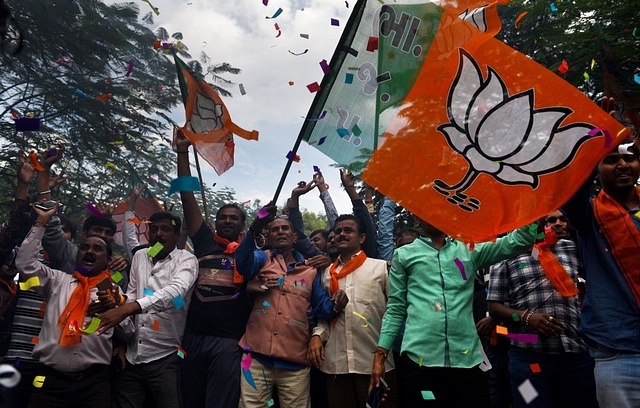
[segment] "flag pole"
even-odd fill
[[[205,220],[208,222],[210,221],[209,217],[209,213],[205,193],[205,185],[203,181],[202,174],[199,162],[198,156],[198,152],[195,145],[190,141],[193,148],[194,152],[196,167],[201,188],[201,194],[203,206],[203,211],[205,216]],[[179,82],[181,94],[183,102],[186,106],[187,97],[188,97],[187,93],[185,92],[186,88],[186,84],[183,83],[183,79],[177,59],[176,52],[172,47],[172,51],[174,58],[174,62],[176,67],[177,77]]]
[[[275,205],[283,186],[291,167],[293,159],[288,159],[282,174],[278,185],[272,200],[273,205]],[[301,132],[295,142],[293,149],[291,151],[295,157],[298,149],[302,141],[302,134]]]

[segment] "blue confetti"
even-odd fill
[[[172,299],[174,305],[177,310],[181,309],[185,304],[183,299],[181,295],[179,295],[176,297]]]

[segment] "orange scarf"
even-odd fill
[[[230,241],[227,239],[222,237],[215,233],[214,236],[214,241],[221,245],[226,247],[224,254],[234,254],[241,242],[242,238],[243,237],[239,236],[236,241]],[[233,280],[234,284],[241,284],[245,281],[243,277],[237,270],[235,260],[234,259],[233,266]]]
[[[556,233],[552,228],[547,227],[545,230],[545,236],[544,241],[534,244],[534,248],[539,251],[538,259],[547,277],[559,293],[565,297],[572,297],[578,294],[578,288],[573,280],[559,261],[550,250],[549,247],[556,244],[558,240]]]
[[[339,290],[339,285],[338,280],[348,275],[361,266],[365,261],[367,257],[364,251],[360,251],[358,255],[349,260],[342,268],[339,272],[336,272],[336,269],[340,261],[340,257],[331,265],[330,270],[331,279],[330,286],[330,292],[332,295]]]
[[[82,328],[89,302],[91,288],[96,287],[100,282],[106,278],[112,279],[107,269],[92,277],[83,276],[79,271],[74,272],[73,277],[78,280],[78,284],[72,293],[65,308],[58,319],[57,325],[61,332],[59,340],[59,344],[63,346],[70,346],[79,344],[81,341],[81,335],[79,331]]]
[[[640,306],[640,233],[638,230],[626,208],[608,195],[603,189],[594,200],[594,215],[600,229],[611,249],[611,253],[616,263],[624,277],[634,296],[638,305]],[[635,193],[640,199],[640,189],[634,188]]]

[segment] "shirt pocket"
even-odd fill
[[[381,296],[381,289],[379,281],[359,280],[355,282],[353,293],[355,299],[350,299],[350,301],[359,304],[364,304],[369,305],[377,303],[377,299]]]

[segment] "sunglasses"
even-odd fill
[[[562,222],[566,223],[567,221],[566,217],[564,216],[557,217],[553,216],[550,217],[548,217],[546,221],[549,224],[555,224],[559,219],[561,223]]]

